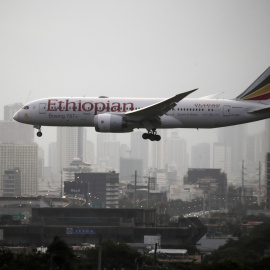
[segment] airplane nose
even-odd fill
[[[19,111],[18,111],[14,114],[13,119],[19,122]]]

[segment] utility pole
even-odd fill
[[[243,206],[245,203],[244,199],[245,195],[244,188],[244,160],[242,160],[242,188],[241,197],[242,201],[241,199],[242,203]]]
[[[99,239],[98,252],[98,270],[101,270],[102,260],[102,235],[99,235]]]
[[[261,203],[261,161],[259,161],[259,206]]]
[[[61,185],[60,189],[61,187],[60,192],[60,198],[62,198],[62,192],[63,180],[62,173],[63,175],[63,171],[61,168]]]
[[[147,207],[149,210],[149,199],[150,185],[150,175],[148,178],[148,186],[147,199]]]
[[[135,178],[134,193],[134,208],[136,208],[136,201],[137,197],[136,199],[137,195],[136,197],[137,182],[137,170],[135,170]]]

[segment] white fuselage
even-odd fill
[[[27,104],[14,115],[14,119],[23,123],[41,126],[94,126],[94,116],[105,113],[114,114],[122,114],[133,111],[138,110],[159,102],[164,99],[120,98],[92,98],[82,97],[78,98],[64,97],[59,98],[47,98],[34,101]],[[259,113],[251,113],[253,111],[269,107],[259,102],[233,100],[211,99],[200,99],[186,98],[178,102],[175,107],[161,116],[157,124],[156,128],[212,128],[228,126],[261,120],[269,117],[269,113],[265,112]],[[144,127],[140,121],[136,121],[132,124],[134,128],[142,128]]]

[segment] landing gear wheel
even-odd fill
[[[150,133],[149,138],[151,141],[155,141],[155,139],[156,135],[152,134],[151,135]]]
[[[147,133],[143,133],[142,137],[144,140],[149,139],[149,134]]]
[[[41,127],[41,125],[34,125],[34,128],[38,129],[37,136],[40,137],[42,136]]]
[[[161,140],[161,136],[157,134],[156,129],[151,129],[153,130],[148,130],[148,133],[143,133],[142,138],[146,140],[146,139],[150,139],[152,141],[159,141]]]

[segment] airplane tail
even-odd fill
[[[260,76],[260,77],[255,80],[245,91],[238,96],[237,95],[236,99],[241,100],[248,100],[246,101],[254,100],[252,101],[269,100],[270,98],[270,67],[268,67]]]

